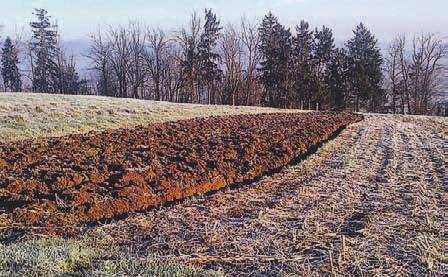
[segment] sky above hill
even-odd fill
[[[319,26],[325,24],[333,29],[337,40],[345,40],[350,37],[354,26],[362,20],[376,35],[380,41],[387,42],[397,33],[405,33],[410,34],[424,32],[437,32],[443,37],[448,36],[447,28],[448,24],[448,0],[442,0],[182,0],[75,0],[0,0],[1,13],[0,22],[3,27],[3,35],[14,35],[16,30],[29,29],[28,22],[33,18],[32,14],[33,8],[41,7],[47,9],[52,17],[56,19],[65,40],[85,39],[100,26],[125,24],[132,19],[151,26],[174,30],[187,23],[190,15],[193,11],[201,12],[205,8],[212,8],[218,15],[224,24],[230,22],[237,23],[242,15],[250,19],[260,18],[269,11],[277,15],[282,23],[290,27],[294,26],[302,19],[308,20],[312,26]]]

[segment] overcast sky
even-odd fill
[[[99,26],[124,24],[131,20],[135,20],[151,26],[172,30],[186,24],[190,15],[194,11],[202,12],[204,8],[212,8],[218,15],[223,23],[232,22],[237,22],[242,15],[251,19],[260,18],[269,11],[277,15],[282,23],[291,27],[295,25],[302,19],[308,20],[313,26],[319,26],[324,24],[332,28],[338,41],[345,40],[351,36],[351,31],[355,25],[361,21],[365,23],[382,42],[388,42],[396,33],[436,32],[444,37],[448,36],[448,0],[193,0],[53,0],[0,0],[0,25],[4,26],[2,35],[13,35],[16,29],[28,28],[28,23],[32,18],[33,8],[41,7],[47,9],[52,17],[57,20],[64,40],[84,39]]]

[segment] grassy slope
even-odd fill
[[[251,107],[211,106],[150,101],[146,100],[125,99],[91,96],[82,96],[18,93],[0,93],[0,142],[56,136],[102,130],[136,126],[137,125],[216,115],[222,115],[248,113],[257,113],[278,112],[278,109]]]

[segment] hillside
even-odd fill
[[[103,130],[132,127],[138,125],[171,121],[176,120],[219,115],[244,114],[282,112],[287,111],[277,109],[254,107],[214,106],[182,104],[144,100],[126,99],[92,96],[80,96],[24,93],[0,93],[0,142],[49,137]]]

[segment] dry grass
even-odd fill
[[[224,115],[248,113],[259,113],[278,112],[283,110],[266,108],[252,107],[215,106],[184,104],[178,104],[145,100],[125,99],[91,96],[82,96],[18,93],[0,93],[0,142],[56,136],[109,129],[123,128],[152,123],[218,115]]]

